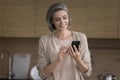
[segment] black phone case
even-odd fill
[[[73,48],[74,51],[74,49],[73,45],[75,45],[77,49],[79,49],[80,41],[72,41],[72,44],[71,44]]]

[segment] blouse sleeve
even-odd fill
[[[37,64],[38,72],[40,73],[38,73],[41,79],[45,79],[45,78],[49,76],[47,75],[45,75],[43,71],[43,68],[47,65],[48,65],[49,62],[47,57],[46,54],[45,48],[44,39],[43,41],[40,37],[38,47],[38,57]]]
[[[82,46],[81,47],[82,55],[83,53],[82,59],[88,67],[89,68],[87,72],[83,73],[84,77],[89,77],[92,73],[92,68],[91,61],[91,57],[89,56],[91,56],[88,46],[87,38],[86,35],[83,34],[82,42],[81,44]]]

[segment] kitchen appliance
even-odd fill
[[[18,54],[14,54],[13,56],[13,60],[12,71],[14,72],[15,76],[13,78],[14,80],[18,79],[17,80],[21,79],[19,80],[23,80],[28,79],[29,72],[29,68],[30,64],[31,55],[27,53],[20,53]]]
[[[31,75],[32,80],[41,80],[41,79],[38,73],[37,66],[36,65],[31,69],[30,73],[30,77]]]
[[[116,76],[112,74],[102,74],[98,75],[98,80],[118,80]]]

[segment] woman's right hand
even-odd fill
[[[70,55],[69,54],[69,52],[67,51],[69,51],[68,47],[61,47],[59,51],[59,56],[58,57],[60,61],[61,61],[66,58],[66,56]]]
[[[66,47],[61,47],[59,51],[59,54],[57,59],[43,69],[44,74],[48,76],[52,73],[59,63],[61,61],[64,59],[65,59],[65,58],[69,53],[68,52],[68,48]]]

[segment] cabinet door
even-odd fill
[[[87,33],[87,0],[73,0],[75,1],[71,0],[60,0],[63,2],[68,6],[69,11],[71,18],[71,28],[70,26],[71,30],[85,33],[86,35]]]
[[[36,23],[35,27],[36,37],[40,37],[42,35],[51,33],[50,32],[50,31],[46,22],[46,14],[49,7],[51,5],[56,2],[58,1],[56,0],[46,0],[48,1],[44,0],[35,0],[35,25]]]
[[[3,29],[2,31],[3,27],[2,29],[3,25],[2,20],[3,20],[2,13],[2,0],[0,0],[0,36],[1,38],[2,34]]]
[[[118,38],[118,0],[88,0],[88,36],[91,38]]]
[[[4,9],[3,7],[4,13],[4,22],[3,20],[4,24],[3,31],[3,36],[8,37],[32,37],[36,35],[34,35],[35,33],[34,28],[35,24],[34,19],[34,0],[2,0],[4,1],[3,5],[4,3]]]
[[[120,38],[120,0],[119,1],[119,40]]]

